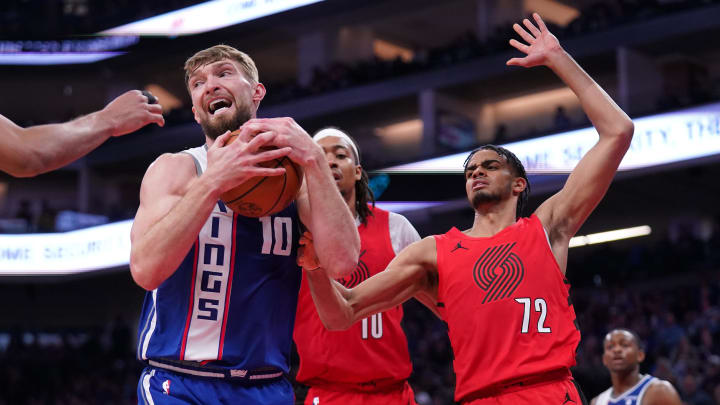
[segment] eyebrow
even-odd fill
[[[479,163],[480,166],[486,167],[491,164],[495,163],[502,164],[501,160],[495,159],[487,159]],[[473,170],[478,167],[478,163],[471,163],[466,167],[465,171],[468,171]]]
[[[198,75],[198,71],[205,66],[210,66],[213,71],[221,70],[222,69],[228,66],[230,66],[234,67],[234,66],[231,62],[227,61],[222,61],[224,62],[214,62],[208,65],[200,66],[193,71],[189,76],[188,79],[188,83],[189,83]]]

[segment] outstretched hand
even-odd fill
[[[117,97],[104,108],[100,113],[104,115],[104,119],[111,123],[112,127],[112,136],[120,136],[134,132],[146,125],[153,123],[163,127],[165,123],[162,113],[162,106],[158,104],[158,100],[148,92],[145,94],[138,90],[131,90]],[[148,95],[152,96],[152,101]]]
[[[510,45],[527,55],[521,58],[513,58],[507,61],[507,65],[521,66],[526,68],[548,64],[548,59],[554,54],[563,51],[558,40],[547,28],[541,17],[537,13],[533,13],[533,17],[537,26],[527,19],[523,19],[523,23],[527,30],[519,24],[515,23],[513,28],[528,45],[514,39],[509,40]]]

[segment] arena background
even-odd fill
[[[197,50],[224,42],[250,53],[269,92],[259,111],[261,116],[293,116],[309,133],[327,125],[341,126],[358,139],[364,155],[364,166],[370,171],[468,151],[480,143],[506,144],[533,139],[542,140],[536,155],[524,159],[535,170],[560,171],[579,149],[566,142],[544,137],[589,126],[573,94],[546,68],[506,68],[505,61],[516,54],[506,43],[512,36],[511,23],[538,10],[562,43],[633,119],[639,119],[631,152],[651,162],[619,173],[606,197],[580,231],[581,235],[647,225],[652,231],[646,236],[571,248],[568,275],[582,336],[574,374],[589,398],[611,384],[600,358],[604,333],[615,326],[633,327],[645,342],[648,356],[641,369],[673,383],[687,404],[720,404],[720,163],[720,103],[720,0],[444,0],[326,0],[196,34],[178,32],[190,22],[177,16],[164,33],[106,37],[92,34],[199,3],[191,1],[71,0],[4,0],[0,6],[0,113],[23,126],[63,121],[100,108],[114,97],[131,88],[147,88],[159,96],[165,108],[166,128],[149,127],[129,136],[111,140],[85,158],[61,170],[31,179],[15,179],[0,173],[0,305],[0,404],[131,404],[142,365],[134,358],[135,337],[143,290],[133,284],[126,264],[60,275],[41,271],[11,271],[25,252],[10,240],[35,245],[45,239],[16,239],[132,219],[137,206],[139,185],[146,167],[160,154],[202,144],[202,133],[193,120],[183,79],[182,62]],[[463,179],[461,175],[421,167],[412,173],[374,174],[373,184],[381,202],[411,202],[394,206],[410,219],[422,236],[471,226],[473,215],[464,197]],[[444,325],[416,302],[408,302],[405,321],[414,368],[411,382],[420,404],[451,404],[454,385],[451,352]],[[529,212],[563,184],[563,174],[534,174]],[[270,0],[227,1],[234,11],[205,20],[212,23],[268,5]],[[98,52],[99,62],[45,65],[51,60],[93,57]],[[45,249],[46,255],[81,257],[86,251]],[[564,159],[548,158],[544,149],[564,152]],[[297,403],[302,403],[304,388],[297,386]]]

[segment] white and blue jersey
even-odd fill
[[[597,397],[596,405],[642,405],[642,400],[646,391],[652,382],[656,380],[656,378],[648,374],[647,374],[633,387],[621,394],[614,397],[612,396],[613,390],[612,386]]]
[[[212,377],[250,377],[257,369],[266,376],[288,372],[293,326],[302,271],[296,264],[296,252],[299,236],[299,220],[295,202],[276,215],[257,218],[244,217],[234,213],[219,200],[190,250],[176,271],[156,289],[146,294],[139,325],[137,357],[153,366],[164,365],[166,369],[181,371],[195,370],[194,375]],[[206,169],[206,148],[200,147],[183,151],[193,156],[199,175]]]

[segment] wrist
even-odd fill
[[[546,59],[546,66],[553,70],[558,67],[561,63],[569,58],[569,54],[560,46],[556,46],[558,47],[552,49],[548,51]]]
[[[212,201],[217,201],[224,192],[225,191],[222,187],[222,184],[217,180],[217,176],[214,176],[205,172],[200,176],[196,179],[196,185],[200,188],[203,195],[207,195]]]
[[[118,126],[116,121],[114,117],[105,110],[107,109],[103,109],[89,114],[85,117],[91,121],[91,126],[97,130],[97,132],[108,138],[115,136]]]
[[[321,170],[328,167],[328,164],[325,155],[323,151],[319,145],[314,145],[309,158],[308,157],[303,166],[304,171],[311,170],[315,170],[319,169]]]

